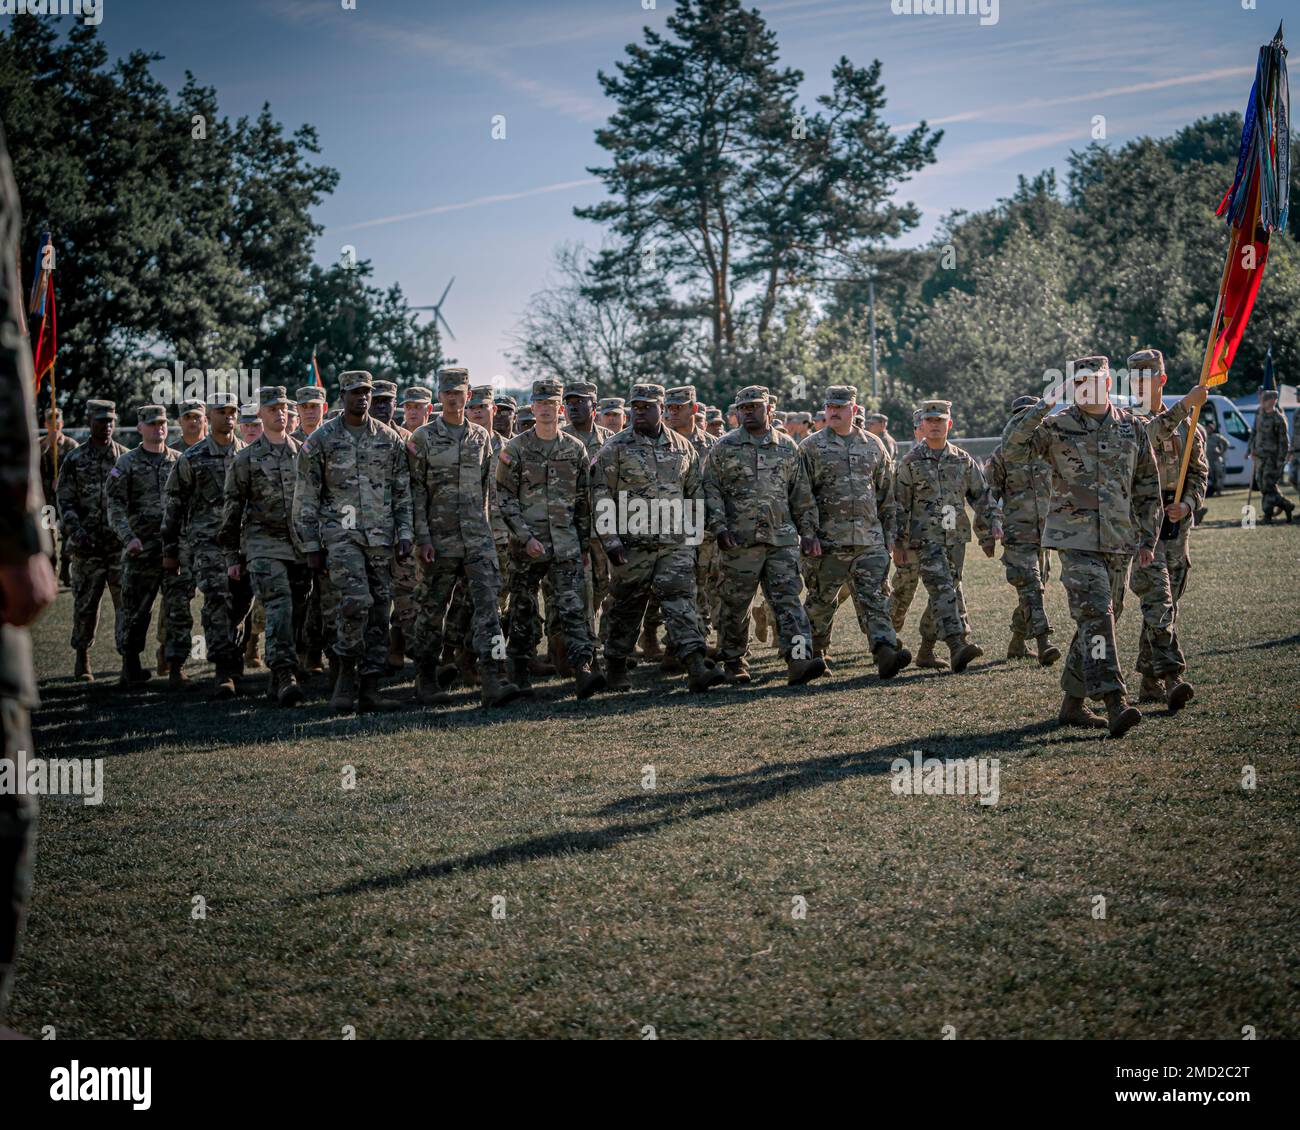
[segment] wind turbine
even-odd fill
[[[417,311],[432,311],[435,324],[440,323],[449,338],[454,341],[455,337],[441,311],[444,302],[454,282],[453,275],[438,303],[431,306],[414,306],[410,309]]]

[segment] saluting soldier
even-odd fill
[[[121,685],[141,684],[148,681],[151,673],[142,667],[139,658],[146,644],[154,601],[161,587],[165,602],[184,598],[185,582],[178,572],[164,572],[162,529],[165,487],[179,455],[165,444],[168,426],[165,407],[150,404],[137,408],[137,427],[142,443],[121,455],[110,473],[104,490],[109,523],[122,546],[122,611],[115,643],[123,661]]]
[[[817,539],[821,554],[805,557],[807,587],[806,610],[811,626],[815,653],[825,659],[830,646],[834,618],[842,588],[848,584],[863,635],[867,635],[874,662],[882,679],[892,678],[912,661],[910,650],[901,647],[890,619],[888,601],[883,589],[893,543],[895,503],[893,465],[882,441],[852,424],[858,389],[852,386],[830,386],[825,395],[826,428],[806,437],[799,448],[818,513]]]
[[[904,546],[915,552],[918,574],[930,597],[920,625],[922,645],[917,657],[917,665],[942,669],[945,665],[933,652],[936,641],[943,638],[949,649],[949,664],[954,674],[963,670],[984,651],[969,639],[970,627],[962,590],[965,551],[973,532],[966,505],[975,511],[974,533],[986,556],[993,557],[995,543],[1002,536],[1001,521],[993,505],[981,467],[973,456],[947,439],[952,426],[951,401],[926,400],[920,406],[922,440],[899,461],[895,480],[896,512],[894,563],[901,569],[909,562]]]
[[[1043,457],[1052,469],[1051,507],[1043,532],[1043,545],[1059,552],[1062,580],[1076,626],[1062,676],[1063,700],[1058,720],[1062,725],[1104,728],[1118,738],[1142,720],[1140,710],[1127,705],[1115,629],[1134,552],[1141,568],[1153,564],[1160,513],[1160,482],[1150,442],[1132,414],[1109,403],[1111,380],[1108,358],[1096,354],[1070,362],[1065,385],[1048,388],[1048,396],[1011,421],[1003,437],[1003,448],[1012,459]],[[1085,699],[1103,699],[1108,717],[1103,720],[1087,708]],[[1069,395],[1072,405],[1058,414],[1048,415],[1064,393]]]
[[[71,644],[76,654],[74,676],[87,682],[94,682],[89,653],[96,636],[101,602],[106,586],[110,593],[116,621],[120,621],[124,607],[120,587],[122,546],[107,520],[103,495],[110,472],[127,449],[112,439],[116,421],[115,403],[98,399],[86,402],[91,439],[70,453],[59,471],[58,492],[65,551],[69,558],[74,604]]]
[[[338,595],[337,624],[333,648],[338,660],[338,673],[330,705],[335,712],[394,709],[398,704],[381,696],[378,684],[387,659],[394,543],[400,560],[410,555],[413,537],[410,481],[404,442],[393,429],[368,416],[374,378],[366,371],[349,371],[340,375],[344,406],[341,415],[321,426],[300,448],[293,517],[309,565],[317,573],[328,570],[332,590]]]
[[[234,697],[240,665],[243,626],[252,605],[253,593],[247,578],[233,579],[228,575],[225,554],[218,541],[227,474],[234,456],[244,446],[235,436],[236,401],[231,393],[213,393],[208,402],[208,435],[187,450],[175,463],[164,491],[163,568],[166,573],[179,576],[187,564],[203,598],[201,614],[207,656],[215,666],[214,695],[218,698]],[[181,619],[178,606],[163,602],[169,617],[168,654],[171,687],[184,684],[183,664],[189,652],[189,634],[192,626],[188,605]],[[281,393],[280,389],[266,389],[258,394]]]
[[[505,643],[498,612],[500,577],[488,511],[494,472],[491,433],[464,417],[469,390],[468,370],[460,367],[447,367],[437,373],[437,389],[443,413],[421,426],[407,442],[414,529],[422,574],[413,638],[417,667],[417,695],[425,706],[450,701],[438,681],[438,663],[444,644],[444,620],[454,628],[454,616],[448,612],[457,583],[464,585],[472,612],[471,641],[478,660],[482,704],[489,708],[518,698],[521,688],[505,679],[503,668]]]
[[[1162,408],[1162,391],[1167,379],[1162,351],[1148,348],[1127,358],[1136,399],[1142,410],[1140,418],[1151,444],[1160,481],[1163,512],[1152,563],[1133,565],[1128,584],[1140,601],[1143,622],[1136,668],[1142,676],[1139,702],[1166,702],[1172,714],[1182,709],[1193,698],[1193,687],[1182,678],[1187,666],[1177,633],[1178,605],[1186,586],[1190,569],[1189,534],[1195,523],[1193,516],[1204,502],[1208,479],[1204,434],[1199,427],[1189,435],[1191,411],[1209,398],[1207,386],[1197,385],[1175,406]],[[1184,450],[1190,441],[1191,449],[1182,498],[1175,501]]]
[[[748,684],[749,609],[760,586],[775,618],[780,653],[787,663],[787,683],[800,686],[826,673],[825,660],[815,654],[811,624],[801,602],[800,550],[811,556],[821,555],[817,539],[818,513],[804,465],[794,441],[771,425],[769,390],[761,386],[747,386],[735,400],[741,426],[723,436],[709,451],[703,477],[709,528],[716,538],[719,551],[720,653],[729,682]]]
[[[1049,574],[1048,556],[1041,544],[1041,532],[1048,514],[1051,491],[1051,474],[1046,462],[1036,456],[1023,460],[1008,459],[1000,441],[986,463],[986,475],[993,502],[1002,504],[1003,562],[1008,583],[1016,590],[1017,603],[1011,619],[1011,638],[1007,653],[1007,659],[1027,658],[1026,637],[1035,638],[1039,665],[1049,666],[1058,660],[1061,653],[1050,640],[1051,629],[1044,603],[1044,584]],[[1012,419],[1037,404],[1037,397],[1021,396],[1012,405]]]
[[[699,694],[724,681],[725,675],[705,659],[705,641],[696,606],[694,537],[697,541],[704,528],[704,496],[698,460],[693,446],[662,423],[665,390],[661,384],[634,384],[629,400],[632,411],[631,426],[613,435],[600,450],[593,468],[594,527],[604,545],[611,564],[610,630],[605,649],[610,689],[630,690],[627,668],[652,593],[658,599],[670,643],[689,674],[688,689]],[[647,520],[652,513],[662,520]]]
[[[293,495],[296,488],[299,443],[286,434],[289,398],[283,386],[264,386],[258,391],[263,434],[233,455],[224,485],[222,514],[218,537],[231,587],[250,584],[265,610],[266,662],[272,673],[268,696],[283,706],[298,705],[304,698],[296,672],[296,638],[305,613],[312,580],[292,520]]]

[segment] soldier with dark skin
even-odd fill
[[[121,572],[121,544],[107,521],[104,504],[104,490],[111,470],[127,449],[112,439],[116,422],[115,404],[111,401],[93,400],[86,402],[91,439],[71,453],[60,471],[58,492],[65,548],[69,557],[74,603],[71,645],[75,653],[74,676],[86,682],[94,682],[89,653],[94,642],[105,588],[109,590],[117,624],[122,617]]]
[[[514,421],[517,409],[517,403],[513,397],[504,395],[494,397],[493,430],[506,441],[514,435]]]

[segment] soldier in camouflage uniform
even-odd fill
[[[597,406],[598,423],[612,434],[622,431],[627,425],[626,410],[624,398],[616,397],[607,397],[599,400]]]
[[[721,410],[715,407],[711,407],[706,410],[706,430],[711,437],[715,439],[720,438],[725,430],[725,421]]]
[[[255,402],[250,402],[239,407],[238,422],[238,435],[242,442],[246,444],[254,442],[261,434],[262,426],[259,414],[259,405]]]
[[[892,461],[896,462],[898,458],[898,451],[897,442],[888,430],[888,417],[882,412],[872,412],[864,416],[865,425],[864,430],[869,434],[873,435],[881,442]]]
[[[0,494],[0,736],[0,756],[14,761],[19,750],[36,757],[31,737],[29,712],[38,702],[27,627],[55,599],[58,585],[48,559],[51,539],[39,520],[42,506],[32,399],[33,367],[21,314],[21,286],[16,269],[20,222],[17,191],[0,130],[0,472],[5,488]],[[37,803],[31,795],[0,791],[0,1023],[6,1015],[19,939],[30,898],[36,834]]]
[[[264,386],[258,390],[263,435],[234,454],[224,484],[223,505],[218,537],[230,586],[251,584],[265,611],[267,665],[272,672],[267,696],[284,706],[298,705],[305,698],[297,680],[295,639],[304,617],[312,580],[291,519],[300,445],[286,434],[289,398],[283,386]]]
[[[803,439],[799,450],[817,509],[819,555],[805,557],[807,589],[805,608],[812,628],[814,652],[825,660],[841,589],[848,584],[863,633],[867,636],[881,678],[891,678],[911,662],[911,653],[900,645],[891,623],[883,585],[889,564],[894,524],[894,468],[883,444],[874,436],[853,426],[852,417],[858,391],[852,386],[830,386],[825,399],[828,427]]]
[[[903,545],[903,565],[894,564],[892,578],[887,578],[882,588],[889,596],[891,621],[896,633],[901,633],[909,610],[920,582],[919,560],[915,552],[908,546]],[[913,412],[913,445],[918,446],[925,442],[921,427],[921,414],[919,408]],[[891,563],[897,559],[897,551],[900,547],[896,544],[891,554]],[[895,459],[893,472],[897,473],[897,463]]]
[[[54,506],[57,515],[57,481],[62,472],[65,459],[78,446],[75,440],[63,433],[63,412],[56,407],[46,411],[46,434],[40,439],[40,471],[43,494],[48,506]],[[69,583],[69,557],[64,535],[60,525],[54,526],[59,532],[59,544],[51,554],[52,564],[58,573],[62,583]]]
[[[689,540],[692,532],[698,541],[704,527],[703,488],[695,448],[663,424],[662,411],[665,392],[660,384],[638,384],[631,389],[632,426],[612,436],[599,451],[593,471],[594,529],[601,538],[611,564],[610,631],[605,650],[610,689],[630,690],[627,667],[651,594],[659,598],[671,646],[688,671],[690,691],[703,692],[723,681],[725,676],[705,658],[705,641],[696,609],[694,547]]]
[[[574,674],[578,698],[586,698],[606,687],[606,679],[595,659],[595,642],[587,627],[583,557],[591,535],[590,463],[584,442],[558,428],[562,386],[552,379],[533,382],[531,400],[536,426],[510,440],[499,455],[496,470],[498,500],[511,532],[512,569],[509,650],[512,680],[524,694],[531,694],[529,663],[539,640],[538,585],[549,575],[557,626],[565,639],[567,660]]]
[[[164,516],[162,526],[164,573],[179,575],[184,561],[188,561],[203,597],[202,620],[206,654],[215,666],[214,695],[220,699],[234,697],[240,666],[242,627],[252,606],[253,592],[247,577],[235,580],[228,576],[225,553],[218,542],[227,473],[236,454],[244,446],[234,435],[236,404],[232,393],[213,393],[208,404],[209,434],[177,459],[164,490]],[[189,609],[183,624],[177,617],[169,621],[168,659],[170,666],[170,686],[176,688],[184,684],[183,664],[189,652]]]
[[[530,404],[524,404],[516,412],[514,418],[514,435],[518,435],[532,428],[534,423],[533,411]]]
[[[698,400],[695,386],[687,385],[666,389],[665,404],[668,425],[694,448],[703,475],[708,453],[717,441],[696,422],[695,415],[698,409]],[[696,582],[697,608],[703,633],[707,642],[713,631],[713,625],[720,612],[720,598],[718,590],[719,558],[716,539],[705,530],[703,539],[696,548]],[[664,659],[672,672],[676,672],[677,662],[671,651]]]
[[[204,439],[207,433],[205,403],[200,399],[187,399],[181,402],[179,416],[179,435],[174,445],[179,454],[183,454]]]
[[[1065,387],[1051,387],[1048,397],[1012,420],[1003,436],[1003,447],[1010,459],[1045,458],[1052,471],[1051,507],[1043,532],[1043,545],[1059,552],[1062,580],[1076,626],[1062,677],[1064,696],[1058,720],[1061,724],[1110,729],[1111,736],[1120,737],[1141,720],[1140,710],[1127,706],[1115,629],[1134,552],[1141,568],[1153,564],[1160,510],[1160,483],[1149,439],[1132,414],[1109,403],[1111,381],[1108,358],[1094,355],[1069,363]],[[1085,706],[1086,698],[1103,699],[1108,718],[1102,720]],[[1057,415],[1048,414],[1063,392],[1073,399],[1070,407]]]
[[[1206,417],[1203,422],[1206,435],[1206,453],[1209,470],[1209,481],[1207,497],[1221,494],[1226,481],[1226,471],[1224,458],[1230,449],[1229,441],[1218,431],[1216,420],[1212,417]]]
[[[917,657],[917,665],[941,669],[946,666],[934,653],[934,644],[942,637],[949,649],[949,663],[954,673],[961,672],[984,651],[969,639],[969,624],[961,585],[966,550],[972,531],[966,508],[968,502],[975,512],[974,533],[987,557],[993,556],[995,543],[1001,536],[1001,525],[978,460],[947,440],[952,426],[950,401],[930,400],[920,404],[922,440],[899,461],[895,480],[896,508],[894,560],[901,569],[908,561],[904,546],[915,552],[919,576],[930,598],[921,622],[922,645]]]
[[[421,582],[420,567],[416,554],[412,553],[407,559],[398,562],[395,555],[392,570],[393,606],[390,622],[388,653],[386,661],[386,673],[395,674],[404,668],[406,651],[414,634],[417,613],[416,594]],[[398,433],[405,445],[413,432],[397,422],[396,415],[397,387],[395,383],[387,380],[374,380],[369,416],[392,428]]]
[[[595,422],[594,413],[597,400],[597,386],[591,382],[573,381],[564,385],[564,405],[568,422],[563,430],[583,442],[587,454],[589,469],[601,447],[614,433]],[[598,638],[597,615],[609,593],[609,562],[599,537],[591,536],[587,548],[587,567],[584,584],[589,634],[594,640]],[[548,637],[551,629],[550,603],[552,596],[546,584],[543,589],[547,603]],[[556,649],[551,661],[561,658],[562,649]]]
[[[74,676],[88,682],[95,681],[88,656],[96,635],[101,601],[106,586],[110,592],[116,621],[121,621],[121,544],[105,518],[104,489],[111,470],[127,449],[112,439],[116,418],[115,405],[111,401],[91,400],[86,404],[91,439],[69,454],[59,471],[58,492],[65,551],[69,555],[74,604],[71,645],[76,653]]]
[[[401,397],[402,407],[402,425],[408,432],[413,433],[428,422],[432,413],[432,404],[433,394],[430,388],[420,385],[411,385],[402,391]]]
[[[323,589],[328,583],[326,575],[313,573],[308,569],[309,591],[297,638],[298,666],[305,673],[319,673],[322,669],[322,653],[325,645],[322,613]],[[323,389],[315,384],[298,387],[295,394],[298,410],[298,426],[289,436],[300,446],[323,422],[328,402]]]
[[[182,553],[179,570],[183,585],[164,592],[162,609],[157,622],[157,674],[167,677],[171,668],[171,659],[179,649],[185,655],[189,655],[193,625],[191,607],[196,591],[196,582],[188,554]],[[179,410],[179,434],[170,445],[180,456],[206,437],[207,431],[204,401],[196,399],[186,399],[181,402]],[[178,642],[169,648],[168,642],[172,637]]]
[[[1039,664],[1048,667],[1060,658],[1060,651],[1052,643],[1044,602],[1044,584],[1050,574],[1047,553],[1041,546],[1041,532],[1048,513],[1051,491],[1050,470],[1045,461],[1036,457],[1019,462],[1008,459],[1000,442],[988,459],[985,470],[992,499],[1002,507],[1003,561],[1008,583],[1016,590],[1017,604],[1011,619],[1011,635],[1007,659],[1027,658],[1026,637],[1035,638]],[[1037,397],[1023,396],[1013,403],[1012,418],[1037,404]]]
[[[1136,398],[1145,412],[1139,416],[1152,447],[1161,486],[1163,513],[1153,561],[1148,565],[1134,564],[1128,582],[1140,601],[1143,621],[1136,668],[1142,676],[1139,702],[1166,702],[1172,714],[1182,709],[1193,696],[1193,687],[1181,678],[1187,666],[1177,635],[1178,603],[1185,589],[1190,568],[1189,539],[1194,513],[1203,503],[1208,481],[1204,434],[1199,427],[1191,435],[1191,451],[1182,499],[1175,499],[1193,406],[1205,404],[1209,390],[1197,384],[1177,405],[1162,409],[1162,390],[1166,380],[1163,353],[1151,348],[1129,356],[1128,367]]]
[[[735,398],[741,426],[723,436],[709,451],[703,475],[708,530],[716,537],[719,551],[720,588],[719,649],[728,681],[742,685],[751,681],[745,657],[749,639],[749,609],[760,586],[775,615],[780,652],[787,664],[787,683],[800,686],[826,673],[825,659],[815,654],[811,624],[800,600],[799,550],[813,557],[821,554],[817,539],[818,513],[803,462],[794,441],[771,425],[768,390],[761,386],[747,386]]]
[[[1272,390],[1261,390],[1260,404],[1249,446],[1262,495],[1263,522],[1272,523],[1275,511],[1284,511],[1288,524],[1292,519],[1294,505],[1281,494],[1279,487],[1283,474],[1289,443],[1288,427],[1285,415],[1277,406],[1279,394]]]
[[[465,418],[464,411],[469,392],[468,372],[453,366],[438,372],[438,396],[444,412],[419,428],[407,442],[414,529],[422,571],[413,639],[417,666],[417,695],[426,706],[451,701],[438,680],[438,662],[443,649],[444,617],[451,628],[455,616],[448,611],[457,583],[465,587],[472,611],[471,644],[479,662],[482,704],[487,707],[505,704],[519,695],[520,689],[503,677],[504,639],[498,613],[500,578],[489,515],[494,470],[491,433]]]
[[[494,397],[493,430],[506,441],[514,435],[514,423],[517,410],[517,404],[515,398],[504,394]]]
[[[315,431],[300,448],[292,517],[309,565],[317,574],[328,568],[332,588],[338,595],[334,649],[338,659],[338,672],[330,705],[335,712],[393,709],[397,704],[380,696],[379,683],[387,655],[392,585],[393,544],[397,544],[399,560],[410,555],[413,537],[410,482],[405,446],[397,432],[367,415],[374,381],[367,371],[351,371],[340,374],[344,412]]]
[[[163,546],[162,533],[164,489],[179,455],[166,445],[167,419],[163,406],[147,405],[137,408],[137,427],[142,439],[140,445],[120,456],[105,485],[105,499],[109,523],[122,546],[122,612],[116,644],[123,661],[121,685],[146,683],[151,674],[140,665],[140,655],[146,644],[153,605],[161,587],[164,605],[183,598],[185,581],[178,573],[163,572]]]

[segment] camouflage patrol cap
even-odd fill
[[[168,422],[165,407],[157,404],[148,404],[137,407],[137,424],[162,423]]]
[[[411,385],[402,391],[401,397],[403,404],[416,403],[430,403],[432,399],[432,393],[429,387],[418,385]]]
[[[204,414],[205,409],[205,405],[203,401],[199,399],[187,399],[182,401],[178,415],[183,416],[192,413]]]
[[[597,407],[599,412],[604,413],[615,411],[624,411],[625,402],[623,398],[617,397],[609,397],[599,400]]]
[[[263,386],[258,389],[258,407],[265,407],[277,406],[281,404],[290,404],[290,399],[287,394],[287,389],[283,386]]]
[[[934,418],[951,419],[951,401],[935,399],[922,401],[919,407],[920,414],[922,419]]]
[[[723,420],[723,413],[719,408],[713,407],[706,408],[706,419],[710,422]]]
[[[752,385],[742,388],[735,398],[734,403],[737,407],[745,403],[762,402],[770,402],[775,403],[768,389],[763,386]]]
[[[1259,391],[1259,395],[1261,403],[1265,400],[1277,400],[1279,395],[1277,390],[1272,388],[1265,388],[1261,387]]]
[[[585,381],[574,381],[565,383],[562,396],[566,399],[571,396],[584,397],[596,402],[597,396],[597,386],[593,383]]]
[[[314,403],[327,403],[327,399],[323,389],[319,386],[313,384],[296,388],[296,400],[299,405]]]
[[[1105,377],[1110,377],[1109,360],[1105,355],[1092,355],[1067,362],[1067,379],[1071,381],[1079,381],[1095,375]]]
[[[469,406],[482,406],[494,404],[494,388],[490,385],[471,387],[468,403]]]
[[[526,424],[531,425],[534,420],[534,414],[530,404],[525,404],[518,409],[516,416],[516,420],[521,425]]]
[[[530,395],[530,403],[557,401],[562,400],[563,392],[563,387],[559,380],[544,378],[533,382]]]
[[[785,422],[788,424],[802,424],[806,425],[811,423],[812,417],[810,412],[797,411],[786,413]]]
[[[116,419],[116,407],[113,401],[97,399],[87,400],[87,418],[91,421],[99,419]]]
[[[1157,374],[1165,372],[1165,362],[1163,354],[1160,350],[1148,348],[1137,352],[1128,357],[1127,364],[1130,374]]]
[[[397,394],[397,387],[395,382],[384,380],[376,380],[373,382],[372,399],[389,398],[396,398]]]
[[[494,405],[499,408],[505,408],[511,411],[516,411],[518,406],[515,397],[503,394],[499,396],[494,397]]]
[[[259,404],[255,403],[248,403],[240,406],[239,418],[239,422],[244,423],[251,423],[258,422],[260,418],[258,414]]]
[[[1030,395],[1024,395],[1016,398],[1012,405],[1012,413],[1018,413],[1039,403],[1038,398]]]
[[[888,418],[884,413],[876,411],[865,414],[864,419],[865,423],[869,424],[874,423],[888,423]]]
[[[685,405],[697,401],[696,389],[692,384],[665,389],[665,405]]]
[[[207,406],[209,409],[238,408],[238,400],[236,394],[229,392],[214,392],[207,397]]]
[[[437,385],[439,393],[460,391],[469,392],[470,386],[468,369],[460,366],[441,368],[437,374]]]
[[[847,385],[832,385],[826,390],[825,403],[829,405],[844,406],[857,401],[858,391],[856,387]]]
[[[341,391],[346,392],[361,388],[373,388],[374,380],[370,372],[362,370],[342,372],[339,377]]]
[[[664,385],[651,383],[633,385],[629,396],[627,400],[630,405],[638,402],[652,402],[663,403],[665,396]]]

